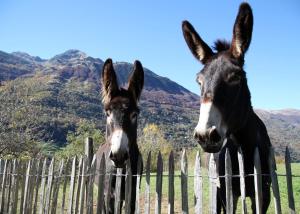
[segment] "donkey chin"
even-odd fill
[[[221,141],[215,142],[210,141],[202,142],[198,141],[198,142],[204,151],[205,152],[212,153],[216,153],[220,151],[222,149],[223,145],[223,140],[219,140]]]

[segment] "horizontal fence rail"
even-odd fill
[[[176,155],[172,151],[164,162],[161,153],[154,157],[150,152],[144,164],[142,156],[138,158],[138,168],[136,173],[132,172],[130,163],[128,162],[125,170],[119,169],[114,173],[107,172],[105,156],[98,158],[87,148],[85,156],[72,158],[65,160],[46,159],[42,160],[33,159],[28,161],[12,160],[0,160],[0,213],[32,213],[36,214],[61,213],[94,213],[101,214],[107,212],[111,202],[107,196],[113,187],[115,191],[115,198],[112,212],[117,213],[195,213],[217,213],[217,192],[222,178],[226,187],[226,201],[225,205],[227,213],[247,213],[251,206],[247,205],[245,186],[245,179],[251,177],[255,187],[255,204],[257,213],[262,213],[262,180],[265,176],[269,176],[272,182],[271,187],[273,201],[270,206],[274,213],[296,213],[297,201],[294,197],[293,179],[300,176],[293,175],[291,166],[289,149],[286,147],[285,164],[286,174],[277,174],[276,166],[273,148],[270,148],[269,164],[270,174],[262,174],[259,150],[257,148],[253,157],[254,165],[253,174],[245,174],[244,167],[244,158],[240,148],[238,152],[239,174],[233,174],[232,170],[231,155],[228,149],[225,155],[225,173],[222,177],[218,175],[218,155],[212,154],[209,159],[207,172],[198,151],[195,157],[189,157],[185,149],[181,154],[179,171],[176,170]],[[241,195],[239,202],[234,200],[232,189],[234,184],[233,177],[239,180]],[[280,194],[285,194],[287,201],[288,210],[283,210]],[[280,190],[279,178],[285,176],[284,184],[286,189],[285,193]],[[135,194],[135,211],[131,209],[131,200]],[[151,164],[152,160],[156,165],[156,171],[151,172]],[[86,147],[92,148],[92,140],[86,140]],[[238,209],[234,210],[234,203],[239,203]],[[136,186],[132,186],[132,181],[136,177]],[[115,187],[111,186],[114,180]],[[191,158],[195,159],[189,162]]]

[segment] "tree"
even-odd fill
[[[159,152],[160,151],[164,160],[165,160],[169,157],[170,152],[173,148],[171,143],[167,141],[164,137],[164,132],[163,134],[162,128],[155,124],[147,124],[144,128],[141,136],[138,141],[138,145],[143,157],[145,163],[149,152],[151,151],[152,156],[151,167],[151,171],[156,170],[156,159]]]
[[[60,151],[56,152],[55,156],[59,158],[67,158],[77,156],[84,155],[84,149],[85,145],[84,144],[85,138],[90,137],[92,137],[94,142],[93,147],[96,152],[99,147],[99,146],[105,142],[105,140],[104,136],[100,130],[96,128],[96,125],[86,120],[83,120],[79,122],[79,126],[77,128],[75,132],[69,132],[67,136],[67,145],[59,150]]]

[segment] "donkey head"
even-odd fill
[[[106,126],[106,140],[110,147],[110,152],[109,157],[116,167],[122,167],[129,157],[131,147],[136,146],[137,130],[137,117],[139,113],[138,103],[142,90],[144,82],[144,74],[142,66],[139,61],[135,61],[133,71],[128,81],[128,89],[119,88],[115,71],[114,72],[113,64],[111,59],[107,59],[103,66],[102,77],[102,100],[106,114],[107,119]]]
[[[242,127],[247,118],[248,113],[251,108],[250,93],[247,84],[246,75],[243,69],[244,59],[244,55],[250,44],[252,34],[253,22],[253,17],[251,7],[246,3],[241,3],[233,30],[233,37],[231,43],[219,40],[215,41],[215,52],[202,40],[193,27],[188,21],[184,21],[182,25],[183,33],[186,42],[192,53],[204,66],[202,70],[197,75],[196,81],[199,83],[201,91],[201,101],[199,121],[195,129],[194,136],[205,151],[214,153],[220,151],[223,145],[224,139],[230,134]]]

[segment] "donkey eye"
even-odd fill
[[[109,117],[111,113],[111,112],[112,111],[108,110],[106,111],[105,112],[106,116]]]
[[[227,82],[231,84],[237,84],[241,81],[241,77],[238,75],[236,75],[232,74],[234,75],[229,75],[227,79]]]
[[[136,122],[137,118],[137,114],[138,115],[136,112],[132,112],[134,113],[131,113],[130,118],[132,122]]]

